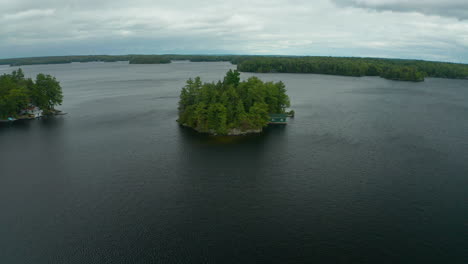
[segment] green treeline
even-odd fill
[[[7,117],[17,117],[20,111],[32,105],[36,106],[43,110],[46,113],[54,110],[54,106],[62,103],[63,96],[60,84],[55,78],[49,75],[39,74],[37,75],[35,81],[30,78],[25,78],[22,70],[18,69],[10,74],[4,74],[0,76],[0,118],[3,119]]]
[[[236,64],[240,60],[251,56],[223,55],[176,55],[168,54],[166,55],[95,55],[73,56],[63,56],[41,57],[18,58],[6,59],[0,59],[0,65],[22,66],[23,65],[52,64],[65,64],[75,62],[106,62],[129,61],[130,64],[152,64],[169,63],[173,60],[188,60],[194,62],[203,62],[226,61]]]
[[[468,65],[462,64],[435,62],[412,60],[387,59],[367,58],[351,58],[329,57],[257,57],[241,61],[238,65],[238,70],[245,72],[261,72],[265,73],[269,72],[290,73],[311,73],[350,76],[379,76],[387,79],[407,81],[424,81],[424,77],[457,78],[468,78]]]
[[[144,59],[147,64],[152,62],[156,64],[161,62],[159,61],[169,62],[173,60],[187,60],[193,62],[210,62],[223,61],[227,61],[235,63],[239,58],[243,58],[247,56],[229,55],[185,55],[169,54],[164,55],[132,55],[132,58],[130,59],[130,63],[138,63],[137,61]]]
[[[104,62],[127,61],[132,64],[150,64],[169,63],[173,60],[188,60],[194,62],[228,61],[238,65],[238,71],[251,72],[267,73],[271,72],[288,73],[311,73],[350,76],[379,76],[386,79],[408,81],[424,81],[424,77],[433,77],[459,79],[464,79],[468,78],[468,64],[461,64],[415,60],[388,59],[376,58],[330,57],[322,57],[264,56],[230,55],[186,55],[166,54],[164,55],[123,55],[115,56],[101,55],[79,56],[38,57],[30,58],[0,59],[0,65],[11,65],[52,64],[78,62],[102,61]]]
[[[223,135],[229,134],[232,129],[238,129],[242,131],[255,130],[260,130],[269,123],[269,113],[285,113],[285,108],[290,106],[289,98],[286,93],[285,85],[281,82],[264,82],[256,77],[251,77],[245,81],[240,81],[240,74],[236,69],[235,71],[229,70],[223,80],[216,83],[203,83],[199,77],[187,81],[186,86],[182,88],[179,104],[179,123],[193,128],[200,132],[212,133]]]
[[[130,58],[129,59],[129,63],[132,64],[164,64],[171,63],[171,58],[157,55],[143,55],[139,56],[133,56]]]
[[[165,55],[130,55],[129,64],[152,64],[169,63],[174,60],[185,60],[193,62],[217,62],[221,61],[230,62],[233,64],[238,64],[239,62],[256,56],[227,55],[184,55],[169,54]]]
[[[92,62],[99,61],[106,62],[127,61],[131,59],[131,55],[112,56],[110,55],[91,55],[89,56],[62,56],[40,57],[20,58],[4,59],[0,59],[0,65],[4,65],[19,66],[26,65],[49,64],[63,64],[75,62]]]

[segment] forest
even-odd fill
[[[243,58],[247,56],[225,55],[183,55],[168,54],[164,55],[94,55],[72,56],[62,56],[40,57],[17,58],[7,59],[0,59],[0,65],[20,66],[25,65],[50,64],[66,64],[74,62],[106,62],[127,61],[131,64],[152,64],[169,63],[173,60],[188,60],[194,62],[198,62],[229,61],[236,64],[239,58]]]
[[[154,56],[149,55],[145,55],[137,56],[136,55],[129,58],[129,64],[164,64],[171,63],[171,58],[163,56],[154,55]]]
[[[186,55],[166,54],[164,55],[120,55],[116,56],[104,55],[76,56],[41,57],[6,59],[0,59],[0,65],[10,65],[14,66],[40,64],[50,64],[99,61],[106,62],[127,61],[131,64],[154,64],[169,63],[174,60],[188,60],[194,62],[228,61],[236,65],[238,70],[242,72],[273,73],[307,73],[337,75],[348,76],[379,76],[390,80],[411,81],[417,82],[424,81],[425,77],[449,78],[454,79],[468,79],[468,65],[452,63],[414,60],[372,58],[342,57],[284,56],[226,55]]]
[[[130,55],[121,55],[117,56],[105,55],[86,55],[84,56],[61,56],[39,57],[18,58],[6,59],[0,59],[0,65],[20,66],[25,65],[50,64],[65,64],[75,62],[95,62],[99,61],[104,62],[129,61],[131,57]]]
[[[268,73],[272,72],[285,73],[307,73],[324,74],[348,76],[379,76],[387,79],[405,81],[424,81],[424,77],[432,77],[462,79],[468,78],[468,65],[464,64],[460,64],[412,60],[390,59],[366,58],[324,57],[257,57],[240,61],[237,67],[239,71],[246,72],[255,72]]]
[[[251,77],[244,81],[240,82],[240,73],[236,70],[229,70],[225,76],[223,81],[208,83],[202,83],[200,77],[187,80],[186,84],[181,90],[178,110],[179,114],[178,122],[183,125],[193,128],[200,132],[221,135],[232,134],[232,130],[247,131],[260,131],[269,123],[269,114],[276,113],[285,113],[285,109],[291,105],[283,82],[264,82],[256,77]]]
[[[0,76],[0,120],[9,117],[17,117],[20,111],[31,105],[37,106],[46,113],[54,110],[54,106],[61,104],[63,99],[62,90],[60,84],[55,77],[49,75],[39,74],[37,75],[35,80],[25,77],[22,69],[18,69],[9,74],[4,74]]]

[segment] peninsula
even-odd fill
[[[279,114],[286,115],[285,109],[290,106],[290,101],[283,82],[264,82],[256,77],[251,77],[244,81],[240,82],[240,73],[236,70],[229,70],[225,76],[223,81],[208,83],[202,83],[200,77],[188,80],[180,93],[179,109],[179,117],[177,121],[182,125],[190,127],[201,133],[207,133],[215,135],[240,135],[252,133],[259,133],[271,121],[275,122],[271,116],[275,116]]]
[[[52,115],[61,113],[53,107],[61,104],[63,99],[62,90],[60,84],[55,77],[49,75],[37,74],[35,81],[30,78],[25,78],[24,74],[21,68],[14,71],[10,74],[4,74],[0,76],[0,121],[13,121],[17,119],[28,119],[40,117],[44,115]]]

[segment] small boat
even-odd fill
[[[8,117],[8,118],[4,120],[0,120],[0,122],[12,122],[18,120],[12,117]]]

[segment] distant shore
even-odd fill
[[[224,61],[237,65],[237,69],[241,72],[270,73],[302,73],[360,77],[367,76],[376,76],[390,80],[420,82],[424,81],[425,77],[456,79],[468,79],[468,64],[417,60],[377,58],[305,56],[227,55],[186,55],[167,54],[163,55],[95,55],[69,56],[39,57],[0,59],[0,65],[20,66],[25,65],[50,64],[62,64],[76,62],[108,62],[127,61],[131,64],[168,64],[176,60],[187,60],[193,62],[215,62]]]

